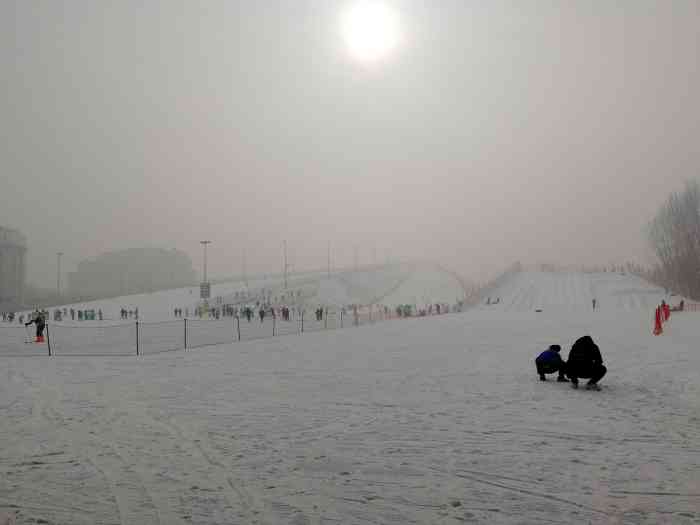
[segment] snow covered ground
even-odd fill
[[[674,313],[663,336],[652,337],[652,311],[660,292],[631,276],[523,273],[512,276],[494,295],[502,298],[498,306],[482,306],[460,314],[384,322],[369,326],[274,338],[143,357],[4,358],[0,396],[0,513],[17,513],[19,523],[84,524],[166,524],[479,523],[498,524],[563,523],[700,524],[700,366],[698,313]],[[561,343],[565,355],[575,338],[589,333],[599,344],[609,370],[601,392],[575,391],[565,384],[538,381],[532,364],[536,354],[551,343]],[[600,300],[600,310],[592,313],[589,300],[593,294]]]

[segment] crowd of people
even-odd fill
[[[133,319],[138,320],[139,318],[139,311],[138,307],[132,308],[134,309],[129,309],[122,307],[120,310],[120,319],[125,320],[129,319]]]

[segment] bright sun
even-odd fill
[[[348,8],[342,17],[341,24],[342,34],[351,57],[359,62],[368,63],[378,62],[390,56],[399,43],[400,37],[399,17],[397,13],[385,4],[377,1],[367,0],[361,0]]]

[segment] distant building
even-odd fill
[[[190,257],[182,251],[154,248],[134,248],[125,250],[105,253],[94,258],[80,262],[76,271],[68,274],[69,289],[71,296],[83,299],[127,295],[192,285],[195,281],[195,274]]]
[[[26,239],[19,231],[11,229],[0,227],[0,311],[13,311],[23,308],[24,288],[26,273],[26,254],[27,250]]]

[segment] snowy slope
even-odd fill
[[[592,299],[597,299],[597,309],[603,312],[632,311],[651,311],[663,300],[669,300],[662,289],[651,285],[639,277],[629,274],[602,273],[548,272],[517,272],[509,275],[498,288],[489,291],[488,296],[493,300],[500,297],[500,303],[495,305],[485,305],[487,298],[483,297],[480,307],[502,311],[514,312],[541,309],[545,311],[564,310],[571,312],[588,311],[592,309]]]
[[[391,264],[334,273],[329,276],[324,272],[290,275],[285,290],[283,279],[278,276],[249,280],[247,286],[241,281],[213,284],[211,292],[211,303],[215,304],[216,297],[221,297],[224,304],[241,304],[254,303],[264,295],[281,304],[300,304],[313,309],[320,305],[338,307],[354,304],[364,305],[378,303],[389,305],[404,303],[419,304],[435,302],[453,303],[462,293],[459,282],[447,273],[431,265],[405,264]],[[188,309],[192,316],[199,301],[199,287],[183,288],[66,305],[61,306],[66,308],[102,310],[105,320],[118,321],[121,307],[131,310],[138,307],[140,320],[148,322],[172,319],[174,308]],[[248,294],[247,299],[242,296],[243,291]],[[295,299],[290,298],[290,292],[294,293]]]
[[[542,523],[691,524],[700,521],[700,431],[700,366],[698,313],[673,314],[662,337],[652,337],[650,313],[634,302],[652,289],[632,279],[534,275],[512,281],[511,308],[478,308],[462,314],[386,322],[364,327],[261,340],[147,357],[4,359],[0,392],[0,512],[20,513],[18,523],[123,524],[184,524],[461,523],[518,524]],[[565,355],[575,338],[590,333],[599,344],[609,370],[602,392],[574,391],[565,384],[537,382],[532,360],[539,351],[554,342],[563,345]],[[619,309],[585,310],[586,283],[607,284],[601,303],[619,297]],[[561,293],[551,296],[525,285],[535,280]],[[540,302],[565,306],[534,313],[528,306]]]
[[[700,519],[699,450],[700,357],[695,343],[700,332],[693,314],[674,315],[664,337],[652,338],[647,317],[635,311],[613,315],[554,313],[550,315],[475,309],[466,314],[381,323],[370,327],[272,339],[143,358],[70,358],[6,360],[0,391],[0,511],[20,512],[20,523],[120,524],[125,523],[211,524],[400,523],[568,523],[691,524]],[[598,341],[610,371],[601,393],[571,390],[568,385],[537,382],[531,360],[545,345],[556,342],[566,347],[586,332]]]

